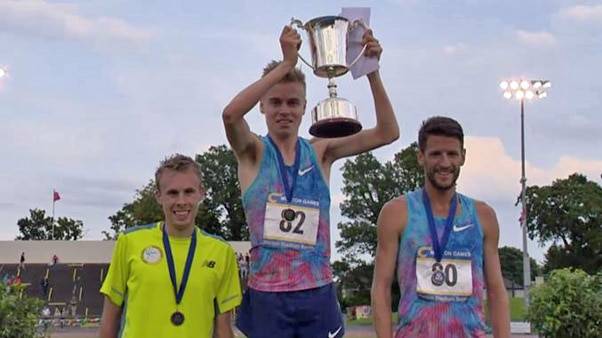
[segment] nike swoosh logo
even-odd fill
[[[339,326],[339,327],[336,331],[332,332],[329,332],[328,335],[329,338],[333,338],[337,336],[337,334],[341,331],[342,327],[343,326]]]
[[[454,225],[453,227],[453,231],[456,232],[460,232],[472,227],[475,224],[469,224],[464,226],[460,226]]]
[[[299,169],[298,174],[299,176],[303,176],[314,168],[314,165],[313,165],[309,167],[304,169]]]

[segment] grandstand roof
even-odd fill
[[[78,240],[76,241],[0,241],[0,264],[12,264],[19,263],[21,253],[24,252],[27,264],[41,263],[50,263],[54,254],[58,255],[60,263],[110,263],[115,241],[102,241]],[[229,242],[236,252],[245,253],[250,250],[250,242]]]

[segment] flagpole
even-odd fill
[[[51,233],[51,240],[54,240],[54,231],[55,227],[54,222],[55,210],[55,206],[56,200],[55,195],[56,189],[53,189],[53,193],[52,213],[51,220],[52,224]]]

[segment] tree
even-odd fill
[[[195,222],[208,232],[222,237],[227,240],[234,241],[248,240],[249,233],[244,214],[237,177],[237,161],[232,151],[224,145],[212,147],[205,153],[197,155],[195,159],[199,166],[203,175],[203,181],[206,192],[206,196],[200,205]],[[136,191],[133,202],[124,204],[122,208],[109,218],[111,223],[110,232],[102,231],[106,239],[115,239],[118,233],[129,227],[139,224],[147,224],[163,220],[163,212],[155,197],[156,186],[154,180],[150,180],[142,189]]]
[[[523,280],[524,280],[523,271],[523,251],[517,248],[505,246],[499,249],[499,253],[502,275],[509,280],[519,285],[524,285]],[[530,258],[530,264],[533,280],[535,276],[541,275],[541,269],[537,263],[533,258]]]
[[[350,294],[344,298],[345,306],[370,305],[371,301],[371,297],[370,293],[374,267],[374,263],[366,263],[362,262],[357,264],[346,273],[339,286]]]
[[[532,289],[530,293],[531,301],[527,317],[537,332],[542,336],[554,338],[569,337],[576,337],[589,338],[600,337],[600,326],[602,322],[602,271],[592,277],[580,269],[573,271],[567,268],[553,271],[546,283]]]
[[[224,145],[210,147],[208,151],[200,155],[196,155],[196,160],[202,169],[207,196],[203,202],[206,206],[207,210],[211,210],[211,215],[219,218],[219,232],[225,238],[232,241],[240,241],[249,239],[249,231],[246,221],[241,198],[240,186],[238,180],[238,167],[237,160],[232,150],[228,147]]]
[[[377,243],[376,232],[376,223],[380,211],[387,201],[406,192],[416,189],[423,185],[424,179],[424,173],[417,161],[417,154],[418,148],[417,143],[413,143],[395,155],[393,161],[382,164],[370,153],[364,153],[358,156],[353,160],[347,160],[343,167],[343,181],[344,185],[343,192],[347,199],[341,205],[341,214],[351,221],[338,223],[341,239],[335,243],[338,250],[347,257],[358,257],[365,256],[374,257]]]
[[[144,187],[136,191],[133,202],[124,204],[121,210],[117,211],[117,213],[109,217],[112,233],[103,230],[102,232],[106,239],[115,239],[120,232],[129,227],[136,225],[153,223],[163,219],[163,212],[160,205],[156,202],[155,194],[156,188],[154,180],[150,180]]]
[[[352,221],[338,223],[341,239],[334,244],[345,258],[341,261],[334,262],[333,269],[341,290],[352,291],[352,296],[342,299],[346,306],[370,304],[370,290],[374,266],[372,258],[375,254],[377,245],[376,224],[381,209],[387,201],[406,192],[411,191],[423,185],[424,179],[424,173],[417,161],[418,143],[413,143],[395,155],[393,160],[382,164],[370,153],[359,154],[354,160],[347,160],[343,167],[343,192],[347,199],[341,204],[341,211],[342,215]],[[399,301],[399,290],[396,279],[392,284],[392,311]]]
[[[17,225],[21,234],[14,239],[19,240],[77,240],[83,238],[83,225],[82,221],[64,217],[59,217],[54,224],[53,228],[53,218],[46,215],[45,210],[39,209],[29,209],[30,217],[17,220]]]
[[[584,175],[576,173],[571,175],[566,179],[558,179],[549,186],[531,186],[527,188],[528,213],[527,224],[530,239],[537,237],[540,245],[553,242],[545,257],[546,261],[544,269],[547,272],[556,269],[567,267],[579,268],[591,274],[602,270],[602,187],[593,181],[588,181]]]
[[[38,315],[39,309],[42,304],[41,300],[22,295],[23,291],[26,286],[22,284],[16,285],[6,285],[0,280],[0,338],[12,338],[16,337],[31,338],[42,336],[37,331]]]

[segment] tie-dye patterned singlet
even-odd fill
[[[296,175],[292,201],[287,201],[285,190],[279,167],[276,149],[267,137],[262,137],[264,150],[258,174],[243,196],[242,200],[247,222],[249,226],[252,248],[249,281],[249,287],[257,290],[271,292],[297,291],[320,287],[332,282],[332,272],[330,264],[330,239],[329,218],[330,198],[329,189],[323,177],[312,146],[306,139],[299,138],[300,151],[298,172],[293,173],[291,167],[286,167],[289,182],[293,182]]]
[[[455,218],[443,258],[439,263],[433,257],[432,243],[421,189],[406,194],[408,213],[408,222],[401,239],[399,249],[397,275],[401,292],[401,296],[398,308],[399,318],[396,337],[444,338],[485,337],[484,323],[485,319],[482,304],[484,289],[483,266],[483,235],[473,200],[458,193],[459,202],[457,207],[461,209],[461,214]],[[434,217],[440,243],[446,221],[446,217]]]

